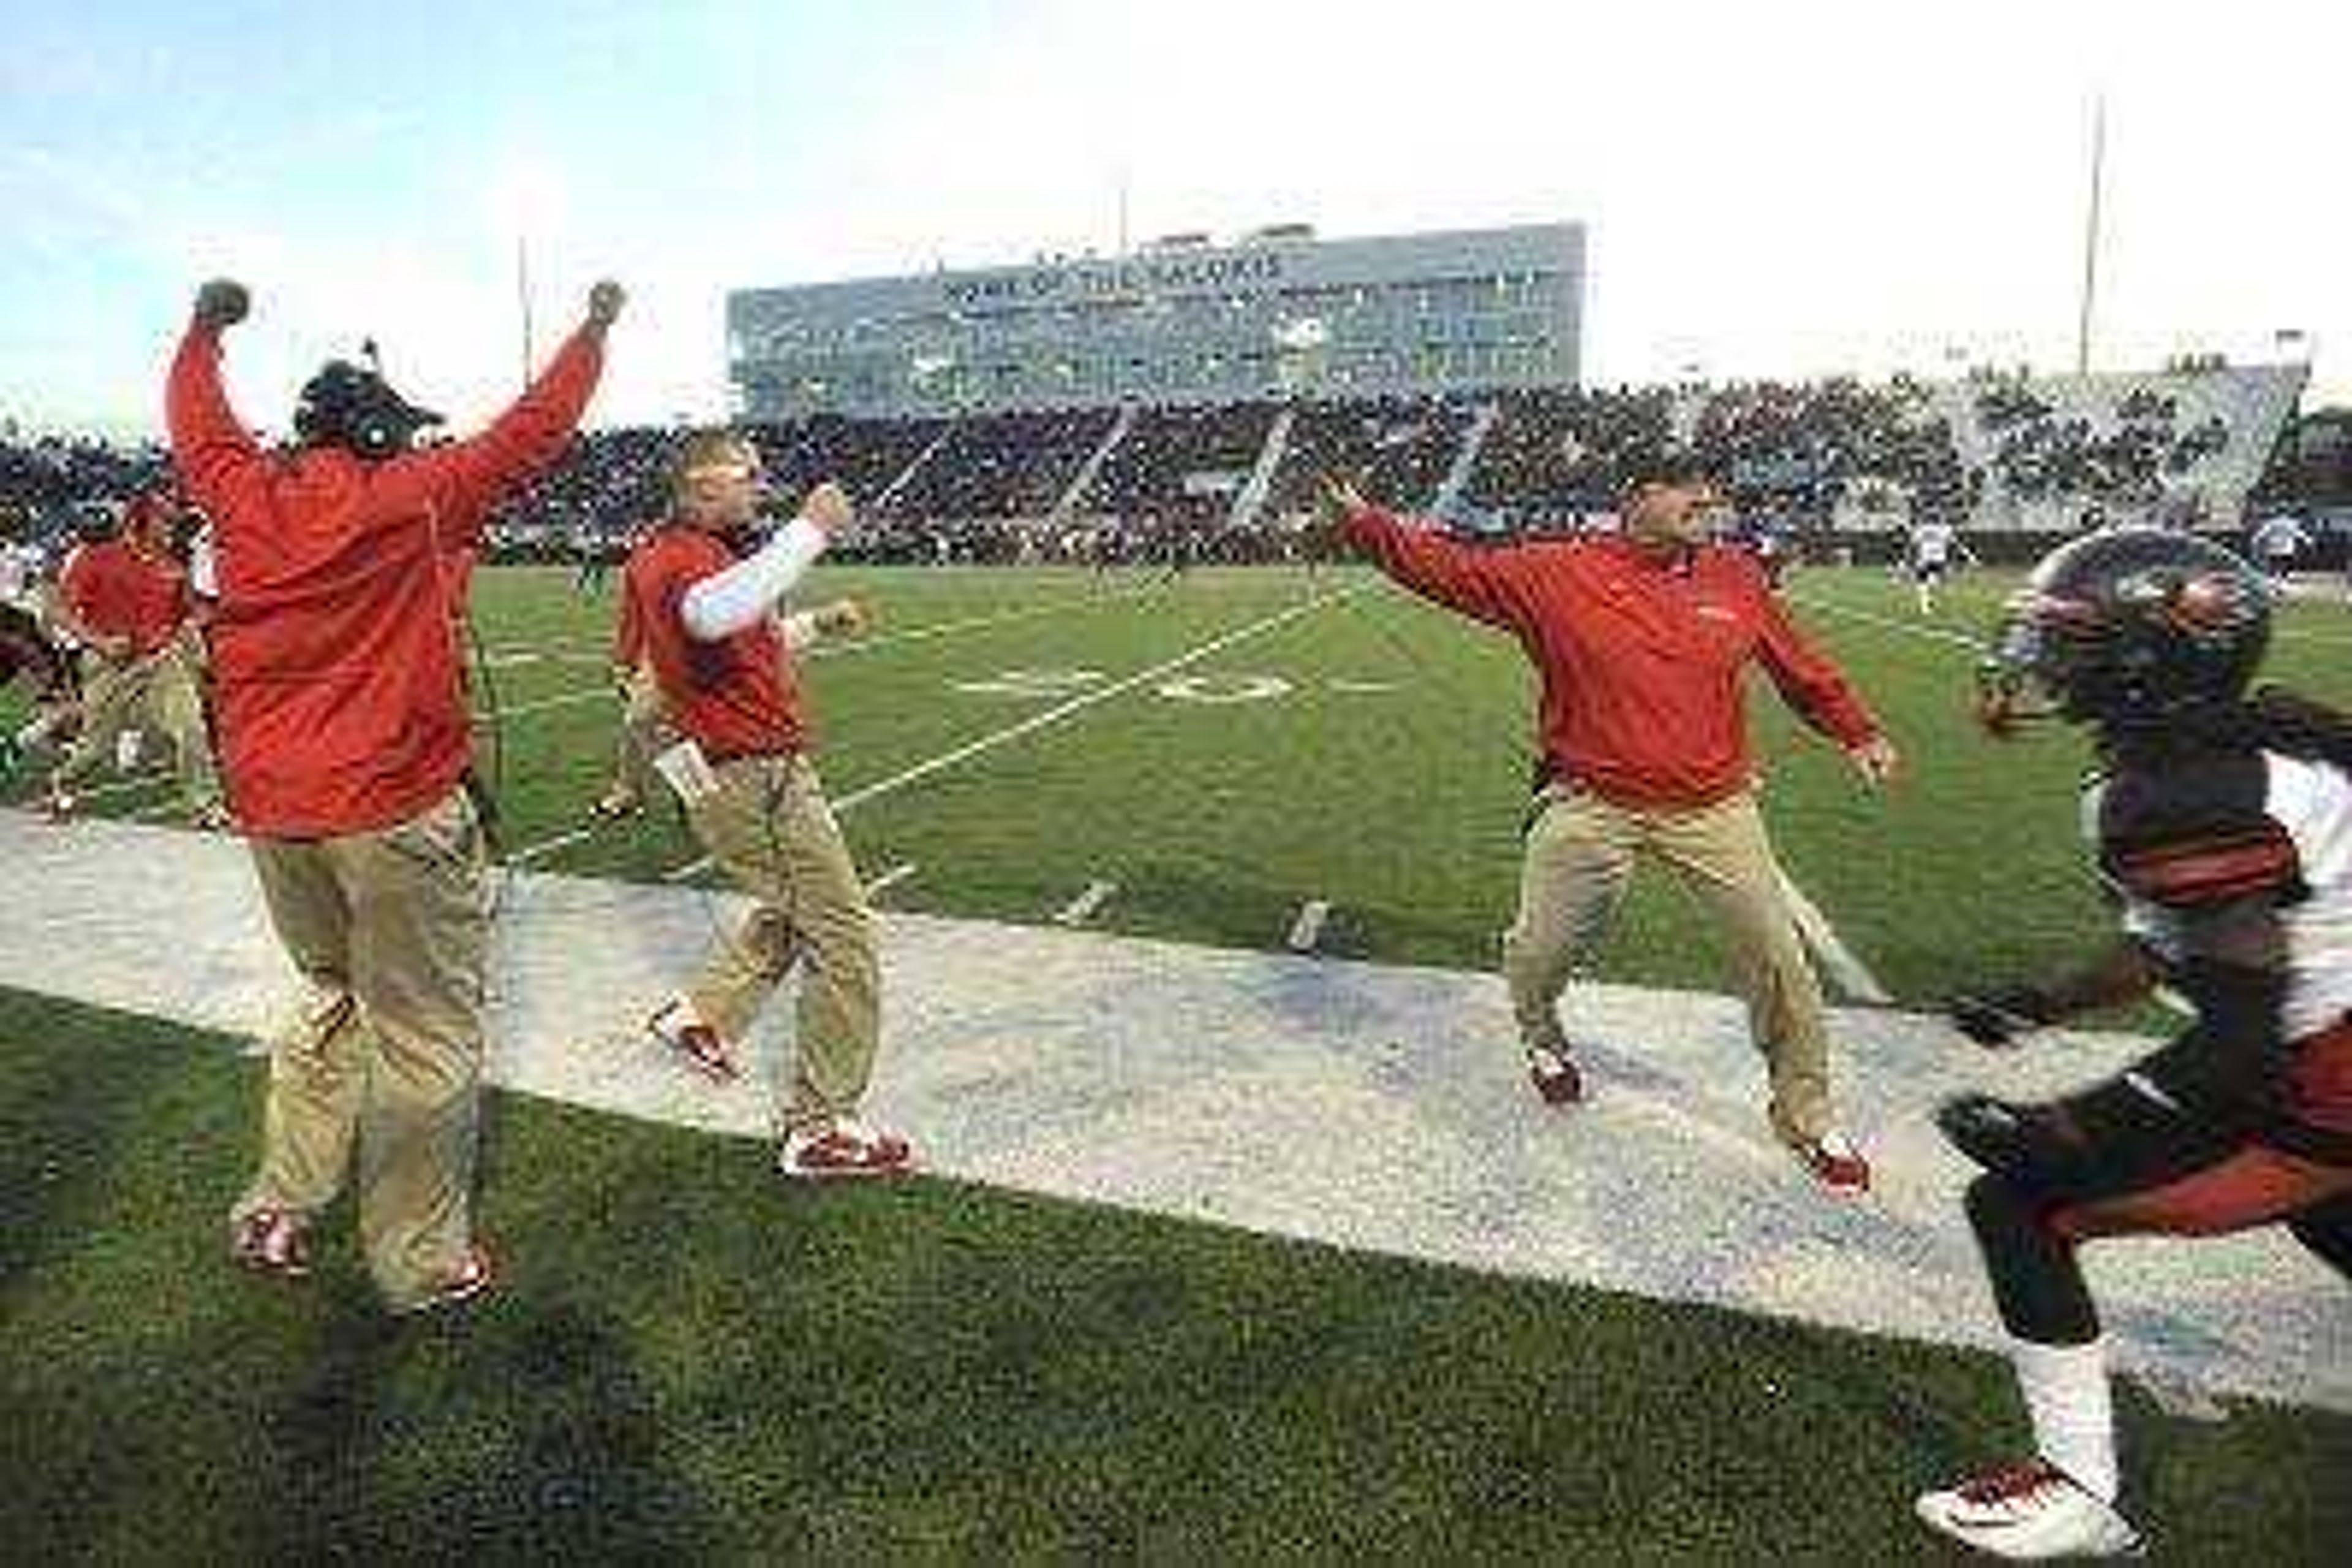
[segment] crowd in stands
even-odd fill
[[[1750,382],[1718,387],[1514,390],[1427,398],[1368,398],[1022,412],[881,420],[831,416],[748,426],[781,499],[833,477],[859,497],[866,518],[851,552],[874,561],[938,563],[1040,560],[1181,563],[1279,559],[1293,553],[1321,473],[1349,474],[1369,493],[1411,510],[1445,507],[1464,525],[1495,531],[1572,528],[1611,505],[1628,464],[1668,440],[1689,443],[1718,462],[1743,507],[1793,535],[1852,526],[1854,516],[1969,521],[1982,501],[2081,503],[2069,516],[2151,515],[2212,520],[2189,478],[2222,453],[2242,454],[2276,433],[2236,428],[2207,395],[2167,383],[2031,381],[1998,374],[1955,384]],[[596,432],[491,522],[491,546],[502,559],[614,560],[659,510],[678,431],[637,426]],[[0,441],[0,510],[54,535],[77,531],[76,509],[107,510],[168,477],[160,448],[23,436]]]

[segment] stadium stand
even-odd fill
[[[1374,492],[1482,531],[1572,528],[1608,506],[1629,456],[1674,436],[1720,459],[1744,505],[1805,536],[1887,534],[1917,514],[1949,518],[1975,537],[2046,538],[2101,521],[2144,519],[2216,530],[2236,529],[2294,418],[2308,371],[2302,365],[2225,367],[2209,362],[2155,374],[2046,377],[1981,374],[1953,382],[1825,382],[1507,391],[1481,395],[1084,408],[877,420],[830,415],[750,426],[782,495],[835,476],[861,498],[870,519],[856,550],[866,560],[934,562],[1036,559],[1245,561],[1284,558],[1324,470],[1358,473]],[[615,554],[658,508],[675,431],[639,426],[598,432],[493,522],[493,552],[524,560]],[[160,448],[48,437],[0,440],[0,506],[51,532],[78,527],[76,509],[109,508],[168,477]]]

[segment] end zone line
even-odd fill
[[[1817,956],[1841,991],[1854,1000],[1882,1005],[1892,1003],[1893,998],[1857,956],[1844,945],[1820,910],[1783,870],[1780,880],[1802,942]]]

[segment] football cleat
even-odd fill
[[[1539,1047],[1529,1047],[1526,1052],[1528,1078],[1538,1097],[1548,1105],[1558,1107],[1579,1103],[1585,1098],[1581,1076],[1573,1062],[1563,1053]]]
[[[1838,1196],[1858,1196],[1870,1191],[1872,1168],[1846,1134],[1832,1129],[1814,1139],[1791,1145],[1791,1152],[1799,1163],[1820,1185]]]
[[[738,1076],[738,1068],[720,1034],[700,1019],[687,998],[675,996],[648,1017],[646,1029],[691,1069],[717,1083],[730,1082]]]
[[[2036,1459],[1917,1497],[1914,1510],[1927,1526],[1971,1549],[2009,1560],[2046,1560],[2073,1557],[2139,1556],[2146,1551],[2143,1538],[2121,1514],[2045,1460]]]
[[[486,1247],[478,1240],[469,1245],[460,1263],[439,1277],[421,1298],[397,1310],[405,1316],[453,1308],[469,1302],[486,1293],[494,1282],[496,1271],[492,1257]]]
[[[906,1173],[913,1163],[910,1144],[903,1136],[869,1128],[852,1117],[837,1117],[827,1122],[793,1130],[785,1136],[777,1157],[777,1170],[790,1179],[817,1181],[896,1175]]]
[[[234,1262],[255,1272],[289,1279],[301,1279],[311,1270],[307,1227],[296,1216],[281,1209],[263,1208],[233,1222],[229,1254]]]

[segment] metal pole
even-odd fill
[[[2091,335],[2096,290],[2098,249],[2104,164],[2105,104],[2103,93],[2095,101],[2090,177],[2084,233],[2084,270],[2080,303],[2075,368],[2077,375],[2088,374]]]
[[[534,358],[532,307],[526,237],[519,232],[516,244],[517,284],[520,316],[522,385],[527,389],[532,381]]]

